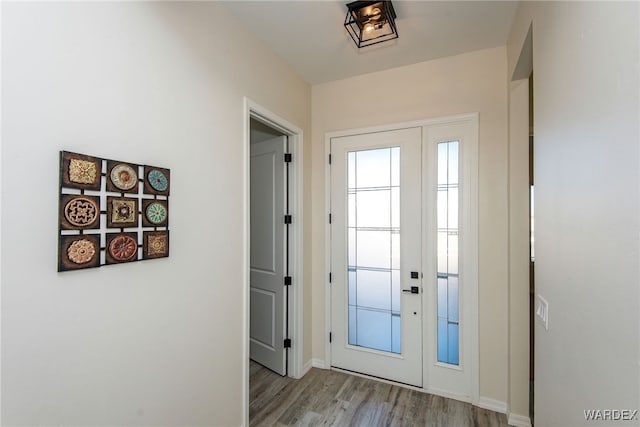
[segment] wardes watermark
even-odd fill
[[[638,410],[622,409],[590,409],[584,411],[585,420],[590,421],[634,421],[638,420]]]

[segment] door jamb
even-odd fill
[[[243,270],[242,277],[243,295],[242,308],[243,314],[242,341],[244,358],[242,371],[243,391],[242,395],[243,417],[243,425],[249,425],[249,314],[250,236],[250,119],[255,119],[279,131],[288,136],[289,150],[293,159],[290,165],[289,186],[289,212],[293,217],[289,237],[289,271],[294,281],[289,290],[289,334],[292,340],[292,346],[289,350],[288,377],[299,378],[303,375],[303,280],[303,177],[302,170],[303,148],[303,130],[244,96],[243,117],[243,217]]]

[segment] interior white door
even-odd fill
[[[285,250],[286,250],[284,217],[285,213],[285,172],[284,157],[286,137],[282,136],[251,145],[250,174],[250,336],[250,358],[281,375],[286,375],[286,353],[284,345],[286,303],[284,286],[285,266]]]
[[[331,360],[334,367],[367,374],[420,387],[423,381],[422,367],[421,238],[421,150],[422,128],[405,129],[341,137],[331,139],[331,205],[332,219],[331,232],[332,246],[331,269]]]

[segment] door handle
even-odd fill
[[[411,286],[410,289],[403,289],[402,292],[407,293],[415,294],[419,294],[420,292],[420,290],[418,286]]]

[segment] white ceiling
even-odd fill
[[[505,45],[518,2],[514,1],[409,1],[397,0],[393,2],[397,15],[398,39],[358,50],[343,26],[346,13],[346,1],[270,1],[224,1],[231,12],[298,72],[309,84],[316,84],[481,49]]]

